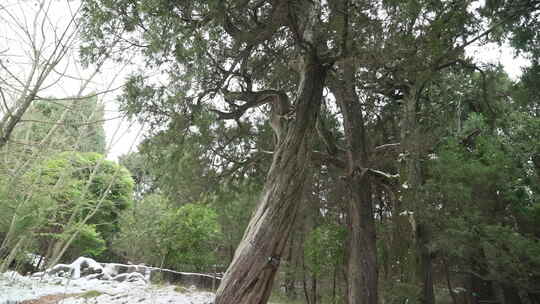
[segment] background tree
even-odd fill
[[[65,68],[65,60],[68,59],[78,37],[79,24],[76,20],[77,11],[59,25],[50,21],[51,7],[47,1],[39,1],[36,6],[32,3],[15,3],[15,1],[9,1],[0,6],[0,18],[5,26],[10,28],[11,33],[2,35],[3,45],[9,46],[0,53],[0,96],[2,101],[0,127],[0,147],[4,146],[10,138],[15,128],[31,105],[36,101],[43,92],[64,76],[61,71]],[[46,35],[50,31],[55,34],[51,36]]]
[[[21,193],[19,201],[7,201],[3,209],[7,211],[10,205],[15,207],[6,217],[12,219],[12,224],[6,232],[3,248],[15,248],[13,244],[22,239],[21,235],[28,235],[27,242],[35,241],[36,251],[55,264],[65,255],[68,260],[85,251],[99,256],[106,249],[105,242],[110,244],[113,234],[117,229],[117,218],[120,212],[130,204],[132,191],[132,179],[125,169],[103,158],[100,154],[92,153],[64,152],[44,161],[43,163],[29,171],[23,178],[25,182],[17,192]],[[12,261],[4,261],[7,266]],[[94,249],[88,245],[93,242]]]
[[[31,106],[20,122],[23,126],[17,128],[16,132],[21,135],[16,137],[20,140],[25,140],[31,143],[35,143],[46,137],[49,132],[54,128],[54,136],[57,142],[55,144],[49,143],[49,149],[55,149],[61,152],[68,150],[73,150],[81,152],[96,152],[104,155],[106,147],[104,125],[104,106],[98,102],[96,95],[85,98],[78,98],[63,100],[58,100],[54,98],[40,100]]]
[[[117,252],[122,252],[125,257],[131,261],[142,262],[160,267],[176,269],[182,269],[186,271],[203,271],[216,263],[217,254],[216,250],[220,236],[220,230],[216,212],[205,205],[188,204],[178,207],[173,206],[161,196],[153,194],[147,197],[140,203],[138,208],[131,208],[123,212],[120,224],[120,231],[114,243]]]

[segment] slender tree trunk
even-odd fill
[[[373,216],[372,195],[370,182],[366,173],[366,169],[368,162],[368,146],[361,103],[355,91],[354,74],[354,65],[350,62],[344,62],[338,66],[341,73],[332,83],[332,89],[343,114],[344,131],[347,144],[347,161],[348,171],[345,179],[349,189],[348,210],[348,220],[349,234],[347,248],[347,263],[346,267],[347,279],[347,298],[349,304],[373,304],[378,302],[378,279],[377,256],[375,222]]]
[[[0,266],[0,273],[2,273],[8,270],[9,266],[15,259],[15,258],[21,249],[22,248],[23,248],[26,241],[26,236],[22,236],[11,250],[9,254],[5,259]]]
[[[435,299],[433,283],[433,275],[432,258],[430,250],[428,246],[430,238],[427,234],[428,232],[426,226],[422,224],[418,224],[416,229],[417,233],[417,237],[416,240],[417,244],[417,248],[420,260],[419,265],[419,278],[422,283],[422,299],[424,304],[435,304]]]
[[[337,265],[334,265],[332,281],[332,303],[334,304],[336,303],[337,287]]]
[[[295,118],[287,122],[287,126],[282,133],[279,144],[274,154],[272,165],[268,174],[260,203],[249,224],[242,240],[237,249],[233,260],[226,273],[218,290],[215,304],[253,304],[266,303],[270,295],[271,287],[290,233],[297,216],[305,182],[307,180],[310,155],[310,142],[320,106],[325,79],[326,69],[317,60],[315,56],[305,55],[301,74],[301,78],[295,105]]]
[[[317,304],[318,298],[317,293],[317,276],[315,275],[312,276],[311,284],[312,304]]]
[[[307,270],[305,266],[305,260],[303,256],[302,257],[302,262],[303,278],[302,282],[303,284],[303,288],[305,300],[307,304],[312,304],[310,300],[309,294],[307,286],[307,280],[306,276]]]

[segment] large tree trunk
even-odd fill
[[[348,248],[347,263],[347,296],[349,304],[374,304],[378,302],[377,290],[378,280],[376,246],[376,236],[369,188],[369,184],[360,178],[354,177],[351,183],[351,196],[349,200],[348,218],[349,234],[347,248]]]
[[[429,249],[430,235],[429,226],[422,222],[422,216],[418,216],[419,211],[424,207],[419,205],[419,188],[422,184],[421,160],[422,152],[422,145],[425,141],[420,137],[417,117],[418,107],[419,89],[412,85],[403,101],[404,102],[401,115],[401,131],[400,138],[402,150],[402,165],[400,171],[403,195],[402,207],[398,211],[399,213],[404,212],[405,216],[409,217],[412,233],[410,241],[412,245],[414,257],[410,257],[407,261],[412,264],[409,268],[415,274],[411,277],[419,283],[421,290],[419,297],[422,304],[431,304],[435,303],[433,284],[432,265],[432,257]],[[397,228],[403,231],[408,231],[405,229]]]
[[[305,55],[301,71],[301,78],[295,105],[295,117],[286,123],[274,155],[272,165],[268,174],[260,203],[249,224],[242,240],[237,249],[233,260],[226,273],[218,290],[215,304],[253,304],[266,303],[270,295],[271,287],[292,227],[296,219],[305,182],[307,180],[311,146],[310,142],[320,106],[325,79],[326,69],[317,60],[315,56]]]
[[[375,222],[373,216],[371,185],[366,172],[368,161],[368,146],[361,103],[355,91],[354,72],[354,65],[348,61],[339,65],[340,76],[332,82],[332,90],[343,114],[344,131],[347,144],[347,165],[348,169],[345,180],[349,189],[348,208],[348,222],[349,234],[347,244],[347,262],[346,266],[347,282],[347,304],[373,304],[378,302],[378,279],[377,256]]]

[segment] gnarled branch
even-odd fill
[[[248,109],[257,107],[269,103],[277,104],[278,107],[286,108],[284,109],[290,112],[290,104],[287,96],[284,92],[276,90],[267,90],[254,92],[250,91],[242,92],[234,92],[226,90],[222,90],[224,99],[233,110],[229,112],[225,112],[213,109],[212,111],[218,114],[218,119],[239,119]],[[244,102],[238,105],[237,101]]]

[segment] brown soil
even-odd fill
[[[58,294],[56,295],[49,295],[38,298],[40,299],[28,300],[24,301],[19,304],[55,304],[59,303],[63,300],[70,297],[74,297],[79,295],[81,294]]]

